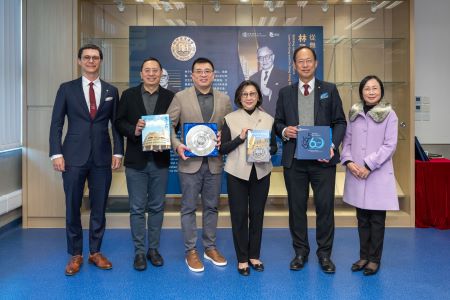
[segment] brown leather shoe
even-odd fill
[[[70,276],[74,275],[79,272],[80,268],[83,263],[83,257],[80,255],[76,255],[71,257],[65,269],[65,275]]]
[[[194,248],[186,253],[185,261],[188,266],[189,269],[194,272],[200,272],[204,271],[204,266],[202,262],[199,257],[198,253]]]
[[[112,268],[112,263],[104,256],[99,252],[92,254],[89,255],[88,263],[96,265],[99,268],[105,270],[113,269]]]
[[[214,265],[219,266],[223,266],[227,265],[227,261],[223,255],[216,249],[207,249],[204,254],[204,258],[211,261]]]

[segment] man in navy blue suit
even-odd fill
[[[103,56],[101,49],[97,45],[88,44],[79,49],[78,56],[78,64],[81,68],[82,77],[62,84],[57,93],[53,110],[50,131],[50,156],[55,170],[62,173],[63,183],[66,199],[66,229],[68,252],[71,256],[65,270],[65,275],[73,275],[78,272],[83,262],[82,252],[83,248],[83,240],[80,211],[86,178],[88,182],[90,206],[89,245],[90,254],[88,262],[102,269],[112,269],[112,264],[100,251],[106,221],[105,210],[112,177],[112,170],[120,167],[123,154],[123,139],[112,125],[112,131],[114,142],[114,156],[112,150],[108,127],[109,123],[113,124],[119,99],[117,88],[100,79],[99,72]],[[62,134],[66,116],[68,121],[67,133],[62,143]]]
[[[310,249],[308,240],[307,209],[307,203],[309,196],[309,184],[313,190],[316,212],[316,239],[318,246],[316,253],[322,270],[326,273],[335,273],[335,266],[331,259],[331,255],[334,236],[334,201],[336,165],[340,160],[338,148],[342,141],[346,130],[346,121],[342,106],[342,102],[336,85],[315,78],[315,73],[318,63],[315,51],[311,47],[303,46],[295,50],[293,56],[293,62],[299,77],[299,82],[285,87],[280,90],[276,108],[275,123],[275,129],[278,136],[283,139],[282,164],[284,168],[285,183],[288,195],[289,215],[289,224],[295,252],[295,256],[290,265],[290,269],[296,271],[302,269],[308,258]],[[298,125],[307,126],[329,126],[332,130],[332,143],[329,160],[306,160],[296,156],[296,141],[298,129]]]

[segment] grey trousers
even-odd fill
[[[193,174],[183,173],[179,172],[179,176],[182,194],[181,205],[181,223],[184,240],[185,252],[196,248],[197,235],[196,212],[198,195],[201,194],[203,210],[203,218],[202,216],[203,230],[202,237],[204,250],[216,248],[216,233],[218,217],[218,203],[220,195],[221,179],[221,174],[212,174],[209,170],[207,162],[203,162],[200,170]]]
[[[168,168],[159,168],[151,160],[143,170],[138,170],[127,166],[126,171],[127,186],[129,194],[130,210],[130,226],[136,254],[141,253],[145,253],[146,250],[145,243],[146,228],[145,217],[146,208],[148,211],[148,217],[147,221],[148,233],[148,248],[158,249],[159,245],[161,229],[163,221],[164,211],[165,195],[168,177]]]

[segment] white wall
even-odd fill
[[[422,144],[450,144],[450,51],[450,0],[415,0],[415,96],[426,96],[430,97],[431,103],[431,117],[430,121],[415,121],[416,134]]]

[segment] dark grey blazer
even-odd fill
[[[170,151],[166,150],[161,152],[146,152],[142,151],[142,136],[135,136],[135,129],[137,122],[143,115],[147,115],[141,92],[142,84],[128,89],[123,92],[120,99],[118,109],[115,125],[118,131],[122,136],[127,137],[127,144],[124,165],[135,169],[144,169],[151,155],[156,165],[160,167],[168,167],[170,163]],[[174,93],[159,86],[158,98],[155,107],[154,114],[166,114],[168,108],[174,96]]]

